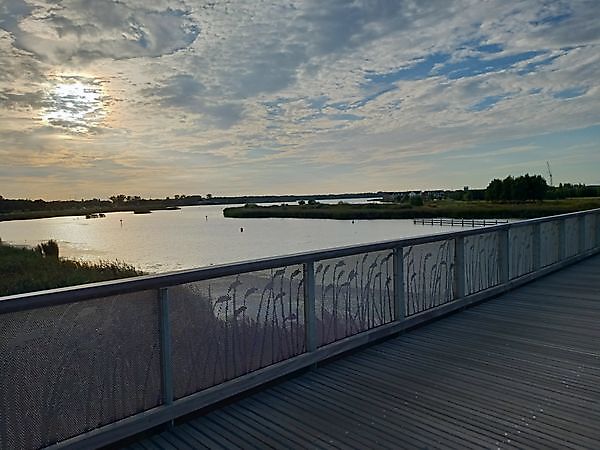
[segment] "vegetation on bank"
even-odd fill
[[[278,196],[243,196],[221,197],[210,194],[204,195],[177,195],[160,199],[145,199],[140,197],[121,194],[112,196],[108,199],[68,200],[46,201],[42,199],[8,199],[0,195],[0,221],[33,219],[64,216],[88,215],[101,213],[131,211],[138,214],[147,213],[157,210],[175,210],[183,206],[227,204],[263,203],[278,202],[293,202],[306,199],[310,200],[360,198],[370,198],[377,197],[378,193],[348,193],[344,194],[323,194],[303,196],[288,195]]]
[[[96,263],[75,261],[59,258],[59,248],[55,241],[51,241],[39,245],[34,249],[14,247],[0,243],[0,296],[10,295],[48,289],[135,276],[144,274],[130,265],[119,262],[100,262]]]
[[[454,218],[474,219],[495,218],[499,219],[508,218],[531,218],[547,216],[589,209],[600,208],[600,197],[582,198],[513,203],[502,203],[486,201],[458,201],[450,200],[428,201],[421,206],[404,203],[380,204],[347,204],[343,203],[332,205],[316,203],[317,204],[261,206],[249,204],[243,207],[225,208],[224,213],[225,217],[238,218],[306,218],[354,220],[363,219],[402,219],[443,217]]]

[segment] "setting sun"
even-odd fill
[[[46,104],[42,112],[43,121],[53,126],[62,128],[72,133],[89,133],[102,122],[107,113],[107,107],[104,102],[103,88],[98,79],[72,76],[68,77],[58,77],[47,93]]]

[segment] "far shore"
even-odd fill
[[[377,219],[453,218],[458,219],[525,219],[541,217],[592,209],[600,208],[600,197],[592,197],[517,203],[506,203],[482,201],[465,201],[443,200],[435,202],[429,202],[422,206],[413,206],[403,203],[381,204],[318,204],[262,206],[252,204],[241,207],[233,207],[224,209],[224,216],[234,218],[303,218],[348,220]]]
[[[150,209],[141,209],[134,207],[97,208],[84,209],[77,209],[49,210],[33,211],[17,211],[5,213],[0,213],[0,221],[28,220],[46,218],[70,216],[84,216],[117,212],[148,213],[161,210],[172,210],[175,208],[168,206],[164,206],[160,207],[154,207]]]
[[[14,206],[0,211],[0,221],[25,220],[69,216],[81,216],[119,212],[148,213],[154,211],[179,209],[183,206],[223,205],[255,203],[292,202],[303,200],[342,200],[358,198],[371,199],[376,197],[382,198],[375,193],[351,193],[349,194],[324,194],[301,196],[293,195],[267,196],[216,197],[204,198],[197,196],[189,196],[170,199],[137,199],[118,202],[113,204],[107,200],[80,201],[62,201],[46,202],[42,200],[16,200],[4,199],[5,203],[24,202],[28,207],[19,208]]]

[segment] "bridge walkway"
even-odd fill
[[[493,299],[322,366],[201,416],[181,422],[171,429],[129,444],[132,449],[235,448],[600,448],[600,256],[596,256]]]

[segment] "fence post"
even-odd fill
[[[581,254],[585,252],[586,242],[585,227],[586,219],[586,215],[582,214],[577,218],[578,222],[578,253]]]
[[[168,288],[161,288],[158,290],[160,322],[159,320],[160,342],[161,385],[162,395],[162,400],[164,405],[168,405],[172,404],[174,396],[173,391],[173,371],[172,362],[171,339],[170,323],[169,318],[169,301]],[[174,426],[174,421],[171,420],[166,424],[169,429]]]
[[[532,255],[533,269],[533,273],[541,268],[541,223],[537,223],[533,225],[532,236],[533,243],[532,250],[533,254]]]
[[[455,299],[459,299],[465,296],[466,292],[465,277],[465,263],[464,240],[464,236],[459,236],[454,239],[455,244],[454,265],[454,281]]]
[[[504,284],[509,281],[510,273],[509,271],[510,267],[510,260],[509,237],[509,227],[506,227],[498,232],[498,258],[499,276],[499,280],[500,284]]]
[[[402,321],[407,315],[405,299],[404,280],[404,270],[403,247],[398,247],[393,249],[393,260],[394,276],[393,280],[394,290],[394,321]]]
[[[314,263],[312,261],[304,264],[304,303],[305,325],[305,343],[307,352],[311,352],[317,349],[316,328],[315,295],[315,286]]]
[[[565,259],[566,255],[566,219],[562,218],[559,222],[559,227],[558,246],[559,246],[558,250],[559,262]]]

